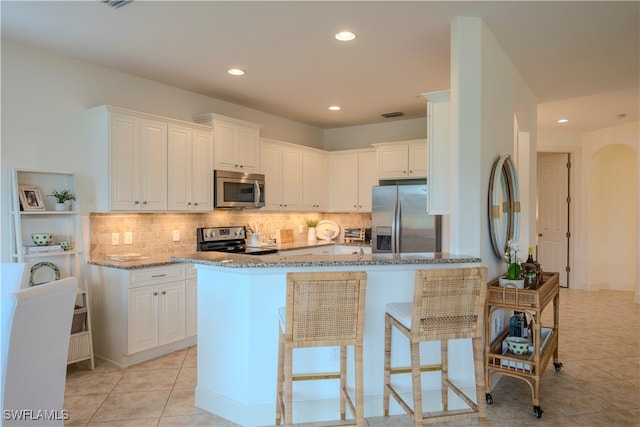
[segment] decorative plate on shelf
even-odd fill
[[[34,286],[50,282],[56,280],[60,279],[60,273],[58,268],[55,264],[48,262],[39,262],[41,263],[34,264],[31,269],[30,286]]]
[[[335,238],[339,235],[340,231],[340,226],[336,223],[332,221],[328,220],[323,220],[318,223],[316,227],[317,233],[317,238],[324,240],[331,240]]]

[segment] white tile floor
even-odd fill
[[[550,366],[545,372],[541,387],[541,406],[544,412],[540,419],[534,418],[530,388],[523,381],[503,376],[492,392],[494,403],[488,406],[488,426],[597,426],[640,427],[640,305],[633,304],[633,293],[609,291],[590,292],[561,289],[559,360],[565,365],[559,373]],[[64,407],[71,413],[66,426],[231,426],[235,424],[195,407],[194,402],[194,390],[196,382],[196,348],[189,348],[125,369],[119,369],[98,360],[96,369],[91,372],[83,362],[69,367]],[[413,425],[408,416],[366,418],[369,427],[389,426],[400,427]],[[445,426],[478,425],[477,419],[461,422],[436,424]],[[548,309],[543,316],[551,315]]]

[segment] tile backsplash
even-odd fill
[[[371,213],[326,213],[304,212],[259,212],[247,210],[216,210],[209,213],[90,213],[90,259],[103,259],[105,255],[134,252],[147,256],[162,257],[196,250],[196,229],[200,227],[221,226],[238,226],[259,223],[263,224],[262,240],[268,239],[278,229],[293,228],[295,241],[307,241],[306,219],[329,220],[336,222],[341,228],[340,236],[336,240],[342,240],[344,228],[357,227],[371,227]],[[125,244],[125,232],[132,232],[132,244]],[[118,233],[119,245],[112,245],[112,233]],[[175,243],[172,238],[174,230],[179,230],[180,240]],[[303,232],[299,234],[299,226],[302,226]]]

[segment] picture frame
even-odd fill
[[[39,188],[32,186],[19,186],[19,193],[20,203],[23,211],[40,211],[45,210],[45,205]]]

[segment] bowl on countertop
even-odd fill
[[[528,353],[529,349],[530,341],[526,338],[512,336],[505,339],[509,351],[515,354],[522,355]]]
[[[53,235],[48,233],[32,233],[31,237],[34,243],[38,246],[46,246],[50,245],[53,241]]]

